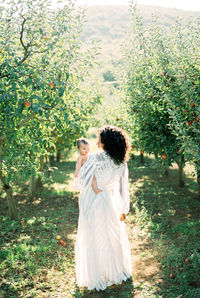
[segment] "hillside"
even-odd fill
[[[91,40],[100,40],[102,48],[104,54],[103,59],[105,62],[105,55],[108,59],[114,56],[116,59],[119,54],[120,45],[126,37],[127,31],[131,26],[131,17],[130,12],[128,6],[115,6],[103,5],[101,6],[91,6],[87,8],[86,15],[86,19],[87,21],[84,27],[84,31],[82,35],[82,40],[87,43],[90,43]],[[147,25],[151,22],[153,13],[159,17],[159,23],[165,26],[170,26],[178,17],[182,17],[184,19],[195,19],[196,17],[200,17],[200,12],[184,11],[182,10],[165,8],[150,6],[138,6],[144,19]]]

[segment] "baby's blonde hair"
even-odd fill
[[[79,149],[81,144],[88,145],[89,145],[89,141],[85,138],[79,138],[77,141],[77,148]]]

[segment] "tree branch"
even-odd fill
[[[21,27],[20,36],[20,40],[21,44],[24,49],[25,53],[24,51],[24,56],[20,62],[18,62],[18,66],[22,64],[28,57],[30,53],[28,51],[28,46],[25,45],[23,41],[24,27],[26,20],[27,19],[23,16],[22,16],[24,20],[23,21]]]
[[[0,170],[0,179],[3,185],[4,190],[11,188],[10,187],[7,183],[6,185],[6,180],[4,176],[3,175],[2,170]]]
[[[23,41],[24,26],[25,22],[26,22],[26,18],[24,17],[22,18],[25,20],[23,20],[21,28],[20,37],[20,41],[26,53],[28,48],[27,45],[26,47]]]
[[[24,18],[23,16],[23,21],[21,27],[20,36],[20,40],[21,44],[24,49],[24,55],[22,59],[17,63],[18,67],[20,65],[28,58],[29,54],[28,50],[28,46],[25,45],[23,41],[24,27],[26,20],[25,16]],[[1,78],[9,77],[10,73],[4,73],[6,74],[2,74],[0,77]]]
[[[36,113],[32,113],[32,114],[23,120],[22,119],[21,123],[20,123],[15,127],[18,129],[25,125],[29,120],[35,117]]]

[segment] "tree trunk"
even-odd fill
[[[130,157],[133,161],[135,158],[135,156],[133,152],[131,152]]]
[[[13,220],[17,220],[18,216],[17,214],[17,210],[14,198],[13,197],[13,192],[11,187],[9,186],[5,187],[7,188],[4,187],[7,197],[7,199],[9,210],[9,215],[12,221]]]
[[[169,176],[169,169],[167,167],[164,172],[167,179]]]
[[[179,181],[179,185],[180,187],[184,187],[185,186],[184,179],[184,173],[183,169],[185,164],[184,155],[183,156],[182,154],[181,159],[180,161],[176,161],[177,165],[178,165]]]
[[[42,179],[41,175],[39,175],[36,180],[36,193],[39,187],[40,189],[43,185]]]
[[[32,175],[30,179],[29,186],[29,195],[32,200],[35,196],[36,194],[36,182],[35,175]]]
[[[54,155],[50,155],[49,158],[50,167],[54,167],[55,165],[55,160]]]
[[[44,167],[45,157],[44,155],[40,157],[40,165],[39,172],[40,172],[37,179],[36,180],[36,190],[37,192],[37,188],[38,188],[43,186],[42,179],[42,174],[44,171]]]
[[[56,161],[59,162],[60,162],[61,158],[61,152],[62,151],[58,150],[56,156]]]
[[[39,171],[42,172],[44,171],[45,155],[42,155],[40,158],[40,166]]]
[[[183,169],[183,165],[181,164],[179,164],[179,185],[180,187],[184,187],[185,185],[183,178],[183,173],[184,175]]]
[[[199,199],[200,197],[200,170],[197,170],[197,179],[198,189]]]
[[[140,153],[140,158],[141,164],[144,164],[144,154],[142,153]]]
[[[35,175],[32,175],[29,183],[29,196],[33,199],[35,196],[39,187],[42,187],[43,183],[42,185],[42,179],[41,174],[44,170],[44,168],[45,156],[41,156],[40,159],[40,165],[38,178],[37,179]]]
[[[2,173],[2,171],[0,171],[0,180],[2,181],[3,187],[6,193],[8,205],[9,211],[9,215],[12,220],[16,220],[18,218],[16,205],[15,202],[14,197],[13,199],[13,194],[12,187],[6,183],[6,180]]]

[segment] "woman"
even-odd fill
[[[74,181],[75,188],[80,191],[79,204],[79,215],[78,230],[75,248],[76,260],[76,273],[77,285],[80,287],[86,287],[90,290],[94,289],[103,290],[107,287],[114,284],[119,284],[131,277],[131,257],[129,244],[125,228],[124,219],[129,210],[128,172],[127,161],[130,149],[128,137],[124,131],[113,126],[103,126],[99,131],[98,146],[101,151],[90,155],[81,169],[79,175]],[[91,186],[93,179],[96,179],[98,188],[102,191],[95,194]]]

